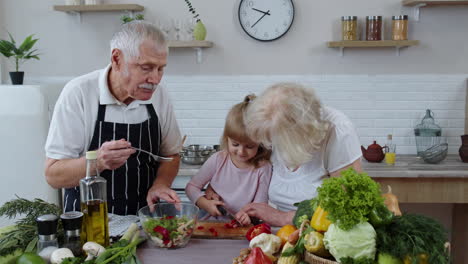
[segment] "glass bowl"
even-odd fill
[[[189,241],[193,232],[193,230],[197,222],[198,207],[189,202],[184,202],[172,204],[164,202],[154,204],[151,208],[149,206],[145,206],[138,211],[138,215],[142,224],[143,229],[150,239],[150,240],[155,246],[163,248],[180,248],[185,246]]]
[[[442,144],[437,144],[429,148],[422,152],[421,153],[421,158],[427,163],[435,164],[440,162],[444,160],[446,158],[448,150],[448,144],[446,143],[440,143]]]

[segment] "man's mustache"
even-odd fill
[[[140,88],[149,89],[153,91],[156,89],[158,85],[157,84],[153,84],[145,83],[144,84],[140,84],[138,87]]]

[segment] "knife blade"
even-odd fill
[[[238,225],[241,226],[243,225],[239,222],[237,220],[234,216],[225,209],[225,207],[221,205],[217,205],[217,208],[222,215],[227,217],[232,220],[235,220]]]

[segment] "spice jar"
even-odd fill
[[[367,16],[366,19],[366,40],[371,41],[382,40],[382,16]]]
[[[50,214],[42,215],[36,218],[38,236],[37,249],[37,253],[41,253],[43,251],[50,251],[49,247],[54,249],[58,248],[57,232],[58,218],[56,215]]]
[[[341,21],[342,19],[342,40],[358,40],[357,20],[357,16],[342,16]]]
[[[407,34],[408,36],[408,16],[406,15],[399,15],[397,16],[392,16],[392,40],[406,40],[408,39]]]
[[[64,213],[60,217],[63,225],[64,231],[64,242],[63,247],[70,249],[75,256],[81,255],[81,251],[82,243],[80,234],[81,232],[83,213],[78,211],[72,211]]]

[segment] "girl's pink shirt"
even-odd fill
[[[230,157],[227,151],[221,151],[212,155],[202,166],[196,175],[193,176],[191,180],[187,185],[185,191],[190,200],[194,203],[205,193],[202,190],[209,182],[216,193],[221,197],[225,204],[225,207],[230,213],[235,214],[245,205],[252,202],[268,202],[268,189],[271,178],[272,170],[272,165],[268,162],[264,162],[261,167],[257,168],[252,167],[243,169],[235,166]]]

